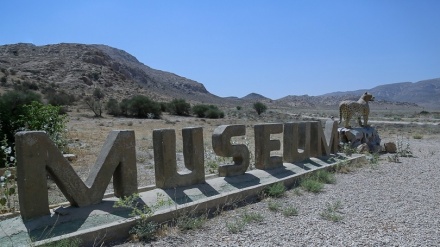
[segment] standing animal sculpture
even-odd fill
[[[368,126],[368,117],[370,111],[368,101],[374,101],[374,96],[365,91],[358,101],[347,100],[340,102],[339,106],[340,118],[339,124],[341,124],[344,118],[344,126],[346,128],[351,128],[350,123],[351,118],[355,115],[358,116],[358,122],[360,126],[364,127]],[[363,123],[362,125],[361,116],[363,116]]]

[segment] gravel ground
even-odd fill
[[[388,154],[381,155],[378,165],[368,164],[347,174],[336,174],[337,183],[326,185],[323,192],[315,194],[302,191],[300,196],[298,189],[289,190],[284,197],[277,199],[268,199],[233,210],[224,211],[218,216],[206,221],[202,229],[185,231],[169,229],[165,235],[150,243],[126,243],[117,246],[311,246],[440,246],[440,152],[438,139],[424,139],[420,140],[410,140],[410,147],[415,157],[400,158],[400,163],[388,162],[387,158]],[[230,233],[230,225],[236,224],[245,213],[255,213],[265,218],[260,222],[248,222],[240,233]],[[325,210],[340,203],[334,214],[342,220],[336,221],[325,219],[321,215]],[[282,210],[290,206],[296,207],[299,216],[284,216]],[[269,210],[268,203],[279,203],[281,208],[278,212]]]

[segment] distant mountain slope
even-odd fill
[[[259,94],[255,93],[251,93],[247,95],[241,98],[241,99],[245,100],[256,101],[270,101],[271,99]]]
[[[341,92],[330,93],[319,96],[321,97],[338,96],[349,95],[360,95],[364,92],[367,91],[371,93],[375,96],[377,100],[391,101],[398,102],[406,102],[418,104],[418,105],[428,107],[434,107],[438,108],[440,105],[440,77],[435,79],[425,80],[414,83],[408,82],[394,83],[390,84],[382,85],[369,89],[365,89],[353,91]]]
[[[107,97],[125,98],[135,94],[142,94],[147,95],[157,100],[168,100],[174,98],[181,98],[191,101],[197,101],[214,103],[223,101],[223,99],[208,92],[203,84],[171,73],[153,69],[141,63],[133,56],[124,51],[104,45],[66,44],[59,44],[39,46],[21,43],[17,44],[0,46],[0,69],[14,71],[14,75],[9,75],[4,86],[11,86],[22,81],[34,83],[42,88],[50,84],[76,95],[86,95],[91,94],[94,88],[98,87],[103,89]]]
[[[440,108],[440,78],[422,81],[416,83],[406,82],[383,85],[370,89],[365,89],[347,92],[336,92],[318,96],[296,96],[290,95],[277,100],[272,100],[260,94],[252,93],[242,98],[234,97],[219,97],[210,93],[202,83],[171,73],[151,68],[141,63],[133,56],[122,50],[104,45],[66,44],[68,43],[39,46],[31,44],[20,43],[0,46],[0,92],[13,88],[31,85],[43,94],[49,90],[61,90],[75,96],[79,99],[92,94],[95,88],[99,88],[104,91],[106,99],[115,98],[119,100],[138,94],[146,95],[157,101],[169,101],[175,98],[182,98],[191,103],[205,103],[229,106],[244,105],[251,105],[256,101],[261,101],[270,106],[305,107],[313,108],[326,107],[334,108],[343,99],[358,99],[360,95],[366,91],[373,93],[378,101],[387,102],[408,102],[422,106]]]

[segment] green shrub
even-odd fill
[[[49,104],[56,106],[61,106],[72,105],[75,100],[75,99],[74,95],[71,95],[63,91],[57,92],[48,91],[46,98],[47,99]]]
[[[195,105],[192,107],[192,111],[196,116],[201,118],[205,117],[205,113],[208,111],[209,107],[208,105],[198,104],[200,105]]]
[[[128,116],[129,106],[130,100],[128,99],[124,99],[119,103],[119,107],[120,109],[121,115],[126,116]]]
[[[160,118],[161,114],[162,114],[160,104],[156,102],[151,100],[146,96],[141,95],[137,95],[132,97],[132,98],[128,100],[128,112],[133,116],[140,118],[153,118],[157,119]]]
[[[211,105],[206,105],[200,104],[192,107],[192,111],[197,117],[204,118],[213,118],[211,119],[223,118],[224,116],[224,112],[221,111],[217,106]]]
[[[205,215],[199,216],[189,215],[185,214],[177,218],[176,223],[177,227],[182,230],[188,230],[201,229],[205,223],[207,219],[207,216]]]
[[[328,184],[332,184],[336,183],[336,179],[333,173],[331,173],[325,170],[318,170],[314,175],[314,177],[317,181]]]
[[[19,116],[17,123],[21,126],[19,130],[38,130],[45,131],[49,136],[49,137],[60,150],[64,150],[67,144],[65,136],[65,132],[67,119],[67,115],[59,115],[60,107],[56,106],[48,105],[44,105],[41,103],[33,101],[31,104],[23,106],[23,114]]]
[[[292,216],[296,216],[298,215],[298,211],[295,207],[291,206],[284,208],[282,212],[284,216],[288,217]]]
[[[340,203],[342,202],[338,201],[334,203],[327,203],[327,207],[324,211],[320,213],[320,216],[325,219],[330,221],[337,222],[341,221],[344,218],[342,217],[344,216],[340,215],[339,210],[340,209],[342,204]]]
[[[222,118],[224,117],[224,113],[222,112],[218,109],[211,108],[206,111],[208,112],[205,112],[205,117],[213,119]]]
[[[188,116],[190,113],[191,107],[192,106],[183,99],[174,99],[169,103],[167,108],[170,113],[175,115],[184,116]]]
[[[262,214],[255,212],[244,212],[242,216],[242,220],[246,223],[255,222],[262,222],[264,220],[264,216]]]
[[[269,210],[275,212],[279,211],[281,207],[281,203],[272,200],[268,202],[268,206]]]
[[[253,108],[254,108],[258,115],[260,115],[266,111],[267,110],[267,106],[264,104],[260,102],[257,102],[253,104]]]
[[[275,183],[269,186],[265,189],[264,194],[270,197],[282,197],[284,194],[286,190],[286,188],[282,182],[277,182],[279,183]]]
[[[119,103],[116,99],[113,98],[109,99],[109,100],[106,105],[107,113],[114,116],[118,116],[121,115],[121,109]]]
[[[29,91],[9,91],[0,96],[0,137],[6,136],[7,141],[9,146],[13,146],[14,136],[17,130],[24,126],[19,124],[18,121],[19,117],[24,114],[24,105],[27,105],[34,101],[39,102],[41,101],[41,96],[33,92]]]
[[[305,190],[313,193],[317,193],[321,192],[324,186],[324,184],[314,179],[310,178],[306,179],[304,179],[301,183],[301,187]]]
[[[245,227],[246,223],[242,220],[236,220],[232,222],[227,222],[226,224],[226,228],[227,228],[229,233],[231,233],[235,234],[243,231]]]

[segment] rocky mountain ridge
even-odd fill
[[[360,95],[366,91],[373,94],[377,100],[396,102],[404,103],[402,102],[413,103],[421,106],[428,107],[440,107],[440,78],[434,78],[436,79],[423,80],[415,83],[409,82],[404,82],[381,85],[370,89],[364,89],[352,91],[342,92],[337,92],[325,94],[319,97],[337,97],[349,95]]]
[[[107,98],[123,99],[136,94],[146,95],[157,101],[168,101],[175,98],[182,98],[192,103],[204,103],[234,106],[239,105],[251,104],[256,101],[261,101],[268,104],[291,107],[300,107],[309,108],[337,106],[340,101],[346,99],[352,99],[357,100],[363,92],[368,91],[374,94],[379,101],[385,104],[402,104],[432,106],[440,105],[440,78],[413,83],[408,82],[383,85],[374,88],[347,92],[338,92],[317,96],[295,96],[291,95],[275,100],[270,99],[260,94],[252,93],[242,98],[232,97],[222,98],[212,94],[206,89],[202,83],[167,72],[151,68],[141,63],[133,56],[122,50],[104,45],[70,44],[66,43],[38,46],[32,44],[20,43],[19,44],[5,45],[0,46],[0,87],[3,91],[18,85],[33,85],[40,90],[49,87],[64,91],[79,98],[92,94],[95,88],[102,89]]]
[[[21,43],[17,44],[0,46],[0,69],[6,73],[0,73],[0,77],[6,78],[1,87],[11,87],[18,83],[25,82],[33,83],[42,87],[50,84],[57,88],[75,95],[91,95],[94,88],[101,88],[108,97],[122,98],[137,94],[144,94],[156,100],[169,100],[173,98],[183,98],[189,101],[196,99],[196,101],[221,102],[222,99],[208,92],[203,84],[171,73],[153,69],[141,63],[133,56],[121,50],[103,45],[65,44],[60,44],[39,46]]]

